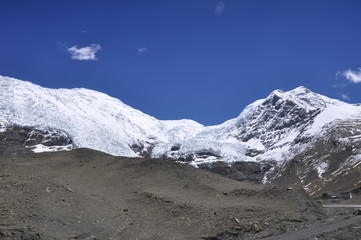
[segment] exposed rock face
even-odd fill
[[[222,161],[218,161],[208,164],[203,164],[199,165],[200,168],[208,170],[217,173],[235,180],[242,181],[249,181],[259,183],[261,183],[265,173],[269,170],[271,165],[266,163],[262,164],[258,162],[234,162],[231,166]]]
[[[41,146],[43,151],[50,151],[70,149],[72,148],[72,141],[69,136],[65,133],[61,131],[47,131],[36,129],[32,127],[20,126],[15,125],[7,127],[0,125],[0,155],[15,155],[32,152],[37,146]]]
[[[331,191],[332,192],[351,191],[360,183],[361,179],[361,120],[344,120],[333,122],[324,127],[323,131],[317,136],[309,142],[304,150],[282,165],[277,167],[280,169],[269,176],[271,181],[275,183],[282,183],[286,182],[290,184],[295,184],[301,186],[305,186],[307,191],[312,195],[318,193]]]
[[[287,134],[293,130],[297,130],[298,133],[302,133],[308,126],[312,125],[314,119],[327,105],[325,101],[321,97],[316,95],[306,88],[301,87],[288,93],[277,90],[271,94],[260,104],[256,108],[250,115],[248,120],[240,123],[237,127],[237,138],[244,142],[257,138],[266,149],[272,148],[276,144]]]
[[[146,158],[150,158],[152,154],[152,150],[154,146],[154,144],[150,142],[146,141],[143,143],[141,142],[133,143],[130,147],[135,153],[142,157]]]

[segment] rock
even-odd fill
[[[171,151],[178,151],[180,148],[181,147],[176,145],[171,147]]]
[[[356,215],[361,215],[361,209],[358,209],[355,214]]]
[[[218,161],[210,164],[200,164],[199,167],[222,175],[235,180],[240,181],[250,181],[258,183],[262,183],[261,182],[264,176],[264,172],[263,171],[260,163],[252,162],[236,162],[232,165],[228,165],[228,164],[222,161]]]
[[[54,130],[50,131],[38,129],[31,127],[13,125],[5,128],[5,131],[0,132],[0,155],[14,155],[31,153],[31,147],[36,145],[41,144],[48,147],[55,146],[65,146],[73,143],[69,136],[65,133],[59,130]]]

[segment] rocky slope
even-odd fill
[[[72,149],[72,141],[69,136],[65,133],[60,131],[45,131],[28,127],[14,125],[12,126],[4,127],[0,124],[0,151],[1,155],[19,155],[33,152],[56,151],[68,150]]]
[[[132,108],[116,99],[95,91],[84,89],[49,89],[27,82],[0,76],[0,132],[9,134],[15,126],[19,128],[33,128],[44,135],[45,140],[29,141],[35,144],[34,150],[50,150],[86,147],[116,155],[134,157],[138,156],[163,158],[179,161],[218,172],[235,179],[268,182],[280,182],[304,186],[312,195],[324,191],[348,190],[360,186],[360,136],[361,106],[349,104],[314,93],[303,87],[286,92],[278,90],[271,93],[267,98],[256,101],[245,108],[238,117],[217,126],[204,126],[191,120],[161,121]],[[62,136],[63,141],[57,146],[54,141],[50,149],[45,143],[52,134]],[[29,142],[25,139],[21,144],[27,147]],[[3,139],[2,144],[6,146],[8,141]]]
[[[286,187],[257,184],[235,181],[200,169],[170,161],[156,159],[116,157],[89,149],[77,149],[69,151],[31,154],[12,156],[0,156],[0,239],[85,239],[141,239],[145,240],[192,239],[216,239],[220,240],[241,239],[257,239],[323,223],[333,220],[328,218],[325,210],[302,190],[289,191]]]
[[[351,191],[360,187],[361,175],[361,120],[357,119],[340,119],[332,122],[323,127],[321,131],[316,135],[298,139],[297,141],[303,142],[304,149],[288,160],[279,165],[278,170],[270,173],[269,178],[271,182],[278,183],[285,182],[292,183],[299,186],[304,186],[311,195],[321,192],[325,192],[338,193],[344,191]]]

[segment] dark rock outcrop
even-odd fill
[[[37,129],[33,127],[13,125],[11,126],[1,126],[2,130],[0,133],[0,155],[17,155],[31,152],[35,145],[41,144],[48,147],[57,146],[66,146],[72,144],[71,138],[65,133],[61,131],[53,130],[55,131]]]
[[[261,163],[253,162],[236,162],[230,165],[222,161],[218,161],[210,164],[203,164],[199,165],[200,168],[208,170],[238,181],[249,181],[259,183],[261,183],[265,173],[265,170]]]

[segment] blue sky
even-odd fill
[[[230,0],[197,0],[151,1],[147,0],[101,1],[31,1],[1,0],[0,7],[0,75],[26,80],[51,88],[68,88],[83,87],[101,91],[119,99],[131,106],[159,119],[192,119],[206,125],[219,124],[238,115],[245,106],[277,89],[287,91],[302,85],[318,93],[353,103],[361,103],[361,1],[333,0],[322,1]]]

